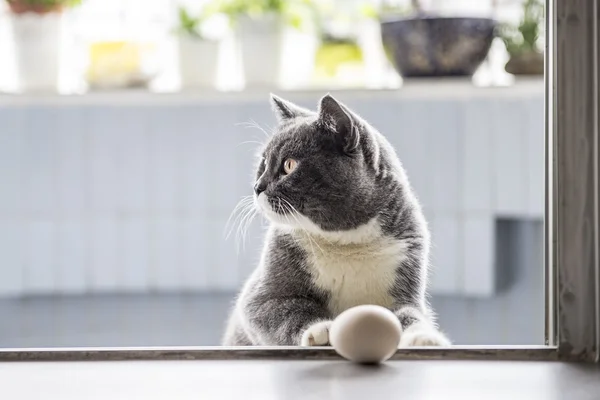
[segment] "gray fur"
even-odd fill
[[[411,189],[405,173],[392,147],[384,137],[349,108],[328,95],[321,99],[318,112],[312,112],[272,95],[272,105],[279,122],[278,129],[266,146],[256,174],[256,187],[263,191],[273,211],[291,224],[272,223],[267,234],[260,263],[238,296],[224,339],[223,345],[298,345],[305,330],[317,322],[333,320],[337,314],[330,306],[333,294],[318,287],[309,264],[312,243],[318,244],[319,232],[303,230],[295,224],[292,209],[312,222],[323,233],[337,232],[343,237],[344,233],[364,226],[371,221],[377,221],[382,236],[372,239],[382,243],[399,243],[405,246],[405,258],[394,268],[395,278],[387,294],[394,300],[391,308],[399,318],[404,330],[418,322],[431,329],[436,329],[432,314],[426,302],[426,291],[429,245],[429,233],[419,204]],[[298,161],[297,170],[287,176],[282,174],[282,163],[290,157]],[[308,246],[301,236],[309,236]],[[339,243],[340,249],[351,244]]]

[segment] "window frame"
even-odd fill
[[[547,17],[551,47],[547,53],[547,145],[547,194],[546,217],[548,222],[546,236],[547,308],[547,340],[549,344],[556,344],[560,359],[600,361],[600,214],[599,123],[598,119],[599,109],[600,38],[599,34],[600,8],[596,0],[556,0],[548,6]]]
[[[598,362],[600,358],[600,170],[599,165],[600,143],[599,133],[600,19],[600,7],[596,0],[546,0],[546,147],[546,203],[545,246],[546,316],[546,346],[454,346],[450,348],[419,348],[401,349],[391,358],[395,360],[427,359],[561,360]],[[330,348],[264,347],[163,347],[159,348],[66,348],[44,349],[0,349],[0,361],[74,361],[97,360],[187,360],[294,359],[326,360],[340,357]]]

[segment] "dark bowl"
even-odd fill
[[[381,20],[382,41],[387,54],[398,73],[405,77],[471,76],[486,57],[494,37],[496,22],[492,19],[485,18],[457,17],[420,17],[407,19]]]

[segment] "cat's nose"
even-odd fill
[[[263,183],[259,181],[259,182],[256,183],[254,187],[254,191],[257,196],[259,195],[266,190],[266,184]]]

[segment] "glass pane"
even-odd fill
[[[454,345],[536,345],[544,343],[543,221],[544,209],[544,150],[543,15],[541,1],[286,1],[267,2],[136,0],[84,0],[80,6],[57,0],[58,8],[40,10],[21,0],[0,15],[0,59],[11,60],[0,67],[0,298],[0,340],[0,347],[150,346],[243,344],[328,344],[330,322],[344,311],[360,304],[376,304],[392,311],[404,330],[400,345],[447,344],[433,321]]]

